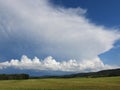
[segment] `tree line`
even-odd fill
[[[16,80],[29,79],[29,75],[27,74],[0,74],[0,80]]]

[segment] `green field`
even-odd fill
[[[21,80],[1,80],[0,83],[0,90],[120,90],[120,77],[105,77],[101,78],[77,78],[61,79],[37,79]]]

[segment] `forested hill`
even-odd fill
[[[61,75],[61,76],[43,76],[43,77],[40,77],[40,78],[74,78],[74,77],[93,77],[94,78],[94,77],[112,77],[112,76],[120,76],[120,68],[119,69],[102,70],[102,71],[98,71],[99,72],[77,73],[77,74],[70,74],[70,75]],[[39,77],[38,77],[39,78]]]
[[[66,78],[79,77],[107,77],[116,76],[120,76],[120,68],[118,69],[116,69],[104,70],[96,72],[82,73],[80,73],[68,75],[61,76],[61,77]]]

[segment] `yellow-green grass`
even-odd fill
[[[101,78],[77,78],[61,79],[53,79],[55,78],[48,79],[50,78],[46,79],[37,79],[21,80],[1,80],[0,83],[0,90],[120,90],[120,77],[103,77]]]

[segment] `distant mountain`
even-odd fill
[[[116,76],[120,76],[120,69],[112,69],[108,70],[104,70],[96,72],[82,73],[80,73],[68,75],[61,76],[61,77],[66,78],[79,77],[105,77]]]
[[[81,73],[71,74],[74,72],[61,72],[57,71],[59,72],[55,71],[57,72],[53,71],[55,72],[47,71],[41,71],[37,72],[39,71],[34,71],[34,72],[31,70],[32,71],[28,70],[20,70],[14,69],[13,72],[7,72],[10,70],[8,69],[3,70],[5,71],[1,70],[0,69],[0,74],[19,74],[24,73],[29,75],[31,79],[32,78],[67,78],[82,77],[94,77],[92,78],[97,77],[107,77],[116,76],[120,76],[120,68],[116,69],[104,70],[96,72]]]
[[[14,68],[10,67],[12,68],[8,68],[2,69],[0,70],[0,74],[22,74],[20,73],[30,74],[28,75],[34,77],[47,76],[53,76],[53,75],[57,76],[61,75],[59,76],[64,75],[68,75],[73,74],[73,72],[69,72],[57,71],[53,71],[45,70],[47,71],[42,70],[44,71],[40,70],[42,71],[32,70],[27,70]]]
[[[91,78],[98,77],[107,77],[116,76],[120,76],[120,68],[118,69],[116,69],[104,70],[96,72],[83,73],[71,74],[67,75],[55,76],[43,76],[39,78],[68,78],[81,77],[93,77]]]

